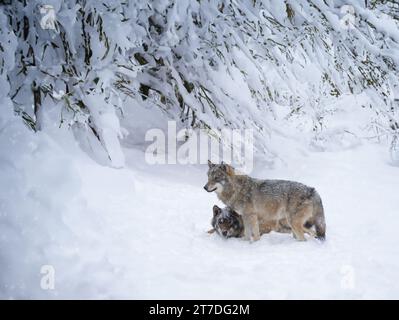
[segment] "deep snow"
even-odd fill
[[[261,240],[251,244],[240,239],[223,240],[216,235],[208,235],[213,204],[219,204],[215,194],[206,193],[203,189],[206,179],[206,166],[146,165],[143,152],[133,149],[125,149],[127,168],[115,169],[99,165],[78,148],[72,137],[56,137],[56,129],[52,138],[46,133],[38,133],[26,146],[32,153],[17,157],[15,163],[4,161],[6,154],[2,153],[2,188],[1,199],[2,224],[0,257],[2,266],[0,298],[167,298],[171,299],[194,298],[212,299],[217,298],[265,299],[272,298],[399,298],[398,199],[397,193],[399,170],[387,163],[386,146],[366,144],[345,151],[333,152],[312,152],[286,159],[285,163],[272,170],[263,168],[260,163],[255,164],[255,176],[259,177],[297,180],[317,188],[323,199],[327,223],[327,242],[321,243],[312,239],[306,242],[297,242],[290,235],[274,233],[262,236]],[[52,265],[55,270],[55,290],[43,290],[40,286],[42,265]],[[13,138],[24,142],[22,134]],[[60,140],[60,146],[53,142],[53,138]]]

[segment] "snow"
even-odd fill
[[[124,148],[126,167],[120,170],[100,165],[79,149],[72,135],[50,127],[32,138],[28,131],[15,122],[9,130],[16,132],[9,139],[2,135],[1,147],[11,152],[1,154],[1,250],[2,272],[0,298],[154,298],[181,299],[185,298],[220,299],[240,298],[247,299],[348,298],[352,299],[397,298],[399,291],[399,266],[397,198],[399,171],[387,162],[386,146],[365,144],[341,151],[309,152],[286,159],[286,163],[271,170],[256,164],[253,176],[297,180],[317,188],[324,201],[327,224],[327,240],[324,244],[310,238],[307,242],[297,242],[291,235],[274,233],[263,235],[260,241],[251,244],[241,239],[222,239],[217,234],[208,235],[213,204],[222,205],[215,196],[204,191],[203,186],[206,182],[206,165],[149,165],[144,160],[144,154],[141,150]],[[42,266],[53,265],[55,272],[55,290],[43,290],[40,286]],[[21,146],[14,141],[26,141]]]
[[[399,297],[398,200],[399,163],[398,98],[399,31],[397,13],[386,4],[376,4],[375,9],[356,1],[271,1],[212,2],[155,0],[148,2],[106,0],[85,2],[48,0],[41,8],[39,1],[15,2],[0,7],[0,61],[0,298],[165,298],[174,299],[253,298],[257,299],[298,298],[366,299]],[[174,131],[187,130],[186,147],[194,145],[200,128],[210,136],[225,128],[242,130],[254,129],[254,171],[250,174],[257,177],[294,180],[316,187],[324,202],[327,224],[327,242],[297,242],[291,235],[272,233],[251,244],[241,239],[224,240],[216,234],[208,234],[214,204],[223,206],[214,195],[204,192],[207,166],[193,163],[182,147],[176,156],[169,151],[173,145],[182,146],[183,135],[170,139]],[[170,163],[150,165],[148,145],[160,132],[168,145],[158,150]],[[353,28],[342,28],[342,18],[353,13],[356,17]],[[219,154],[197,154],[203,163]]]

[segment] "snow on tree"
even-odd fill
[[[15,67],[7,71],[7,79],[14,108],[32,130],[41,130],[41,117],[51,109],[59,110],[59,126],[83,133],[80,138],[87,136],[100,142],[114,167],[123,167],[124,159],[119,142],[126,132],[119,126],[125,111],[142,107],[162,110],[165,118],[178,120],[182,127],[207,129],[210,133],[225,126],[232,128],[254,128],[257,151],[273,161],[277,152],[270,145],[270,141],[279,131],[274,120],[283,112],[287,124],[294,118],[313,134],[310,143],[322,149],[324,144],[330,137],[328,118],[337,110],[329,107],[349,95],[363,95],[362,107],[371,109],[374,114],[368,128],[376,138],[390,139],[394,159],[398,145],[398,72],[399,54],[398,7],[395,1],[355,1],[309,0],[305,1],[283,0],[204,1],[184,0],[123,1],[101,0],[32,1],[18,0],[2,6],[1,10],[7,18],[2,27],[12,31],[17,39],[17,46],[14,53]],[[344,108],[359,108],[349,105]]]
[[[1,108],[0,117],[0,133],[4,132],[8,122],[9,122],[13,115],[12,103],[9,96],[10,86],[8,79],[8,73],[14,66],[16,40],[14,35],[8,26],[7,17],[0,11],[0,89],[0,104]]]

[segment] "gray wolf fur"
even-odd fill
[[[244,228],[243,221],[237,212],[228,207],[220,208],[216,205],[214,205],[213,210],[213,216],[211,221],[212,229],[207,232],[211,233],[215,232],[224,238],[239,237],[243,236]]]
[[[307,240],[303,234],[307,233],[323,241],[326,235],[326,228],[323,205],[320,197],[316,190],[298,182],[282,180],[262,180],[253,178],[246,175],[236,174],[233,167],[225,163],[219,164],[214,164],[208,161],[208,181],[204,188],[207,192],[215,192],[220,200],[226,205],[236,212],[242,217],[244,228],[244,235],[247,240],[254,241],[259,240],[260,236],[260,229],[264,229],[269,225],[274,226],[272,230],[277,229],[280,220],[286,221],[296,239],[303,241]],[[314,225],[315,230],[311,229]]]

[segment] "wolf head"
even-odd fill
[[[242,219],[237,213],[230,208],[226,207],[222,209],[215,205],[213,208],[213,217],[211,223],[214,230],[221,236],[225,238],[237,237],[241,236],[244,229]]]
[[[220,194],[227,183],[228,183],[230,178],[234,175],[234,168],[229,165],[222,162],[221,164],[214,164],[210,161],[207,162],[209,167],[208,172],[208,181],[204,188],[207,192],[211,192],[215,191]]]

